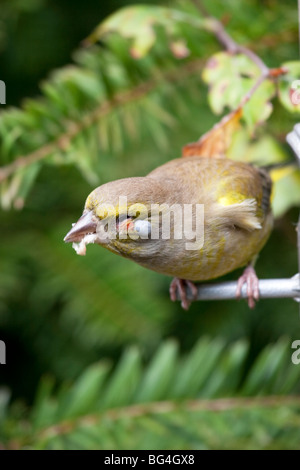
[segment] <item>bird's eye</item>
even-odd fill
[[[145,220],[137,220],[134,224],[134,228],[136,232],[141,236],[139,237],[143,237],[147,238],[150,234],[151,232],[151,224],[149,221]]]

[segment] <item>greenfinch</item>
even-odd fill
[[[217,278],[238,268],[245,266],[245,270],[237,284],[237,298],[240,294],[243,284],[247,284],[248,305],[252,308],[259,296],[258,281],[253,266],[258,254],[266,242],[272,229],[273,219],[270,206],[271,180],[267,171],[261,168],[257,168],[247,163],[234,161],[226,158],[207,158],[202,155],[175,159],[157,168],[146,176],[121,179],[107,183],[95,189],[87,198],[82,216],[65,237],[65,242],[73,242],[78,254],[84,254],[88,243],[97,243],[112,252],[134,261],[147,268],[175,278],[171,283],[170,292],[172,301],[181,298],[182,307],[188,309],[187,289],[191,289],[194,298],[198,295],[193,281],[205,281]]]

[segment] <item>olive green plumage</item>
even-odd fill
[[[143,204],[147,209],[146,219],[160,225],[161,219],[151,220],[151,204],[169,205],[178,204],[182,207],[186,204],[204,204],[204,242],[202,247],[196,250],[186,250],[186,239],[174,239],[174,221],[171,216],[171,238],[165,240],[139,239],[133,240],[129,237],[124,240],[117,238],[104,243],[100,239],[95,241],[107,249],[132,260],[148,268],[177,278],[202,281],[218,277],[253,261],[264,245],[272,228],[272,216],[270,208],[271,181],[267,172],[244,163],[222,158],[188,157],[173,160],[157,168],[145,177],[128,178],[107,183],[95,189],[87,198],[84,214],[90,214],[92,222],[85,231],[74,226],[67,236],[65,241],[80,241],[86,233],[95,232],[101,221],[98,215],[103,216],[103,205],[107,204],[108,217],[112,207],[117,207],[120,196],[127,197],[128,207],[134,204]],[[117,210],[118,220],[127,217],[127,207],[121,207]]]

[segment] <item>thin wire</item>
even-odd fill
[[[300,297],[300,288],[298,279],[299,275],[297,274],[291,278],[283,279],[259,279],[259,288],[260,298],[291,298],[297,301]],[[197,300],[221,300],[236,299],[236,281],[228,281],[209,284],[203,284],[197,285]],[[187,292],[187,300],[195,300],[194,294],[188,287]],[[247,298],[247,286],[243,285],[241,294],[241,298]],[[179,296],[176,297],[180,300]]]

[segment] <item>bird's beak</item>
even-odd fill
[[[84,213],[75,224],[73,224],[72,228],[67,234],[64,239],[65,242],[73,242],[77,243],[81,241],[87,234],[91,234],[96,233],[97,223],[92,211],[87,211],[89,212]]]

